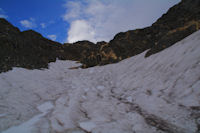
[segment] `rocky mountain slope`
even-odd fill
[[[116,61],[124,59],[138,54],[145,51],[145,50],[150,49],[145,56],[147,57],[169,47],[175,43],[181,40],[192,33],[200,29],[200,1],[198,0],[182,0],[180,3],[169,9],[167,13],[165,14],[155,22],[152,26],[142,29],[132,30],[122,33],[117,34],[107,45],[104,45],[100,52],[102,56],[102,60],[106,60],[104,62],[100,62],[100,64],[103,63],[109,63],[108,57],[109,58]],[[104,57],[104,53],[106,53],[105,55]]]
[[[49,62],[54,62],[56,58],[64,60],[73,60],[80,61],[83,65],[84,68],[99,65],[114,63],[141,53],[148,49],[150,49],[144,57],[147,57],[169,47],[187,36],[200,29],[200,0],[182,0],[180,3],[169,9],[170,10],[159,19],[151,26],[143,29],[132,30],[122,33],[117,34],[114,39],[109,42],[98,42],[97,44],[87,41],[83,41],[77,42],[73,44],[61,44],[47,39],[38,33],[32,30],[20,32],[19,29],[10,24],[9,22],[4,19],[0,19],[0,72],[8,71],[14,67],[21,67],[30,69],[39,68],[47,68]]]
[[[75,69],[77,70],[66,69],[80,65],[70,61],[64,61],[58,60],[54,63],[50,63],[49,69],[41,70],[29,70],[21,68],[14,68],[10,72],[0,73],[0,132],[5,133],[101,133],[193,133],[200,133],[200,44],[200,31],[198,31],[169,48],[147,58],[144,57],[146,52],[140,54],[117,63],[99,67],[99,66],[86,69]]]

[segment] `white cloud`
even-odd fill
[[[56,40],[57,36],[55,35],[48,35],[47,37],[54,41]]]
[[[67,41],[71,43],[75,42],[79,40],[88,40],[95,41],[94,38],[95,38],[95,34],[92,28],[87,22],[88,21],[82,20],[76,20],[77,21],[73,21],[71,24],[71,26],[68,32],[68,39]]]
[[[46,24],[44,23],[40,23],[40,25],[42,28],[46,28]]]
[[[43,28],[43,29],[55,23],[55,21],[51,20],[52,21],[44,22],[40,23],[41,28]]]
[[[0,18],[6,18],[4,19],[8,18],[8,16],[3,14],[0,14]]]
[[[70,23],[70,29],[68,32],[68,36],[66,40],[69,42],[72,42],[82,40],[89,40],[95,42],[105,40],[103,41],[108,41],[112,39],[116,33],[138,28],[142,28],[150,25],[164,13],[168,10],[169,6],[170,7],[181,0],[173,0],[175,1],[167,0],[153,0],[149,1],[143,0],[115,0],[117,1],[109,0],[86,0],[84,1],[78,0],[74,2],[70,1],[65,4],[66,12],[63,16],[63,20]]]
[[[4,19],[8,18],[8,17],[5,12],[1,7],[0,9],[0,18],[6,18]]]
[[[81,15],[82,6],[81,2],[77,1],[76,2],[70,1],[65,4],[66,9],[70,9],[65,12],[67,13],[63,15],[63,19],[66,21],[68,21],[79,18]]]
[[[28,19],[30,20],[21,20],[20,23],[23,27],[28,28],[34,28],[38,26],[35,24],[35,19],[33,18]]]

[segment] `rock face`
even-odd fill
[[[11,67],[21,67],[31,69],[47,68],[49,62],[53,62],[56,61],[56,58],[62,59],[67,60],[65,59],[72,60],[80,60],[83,55],[82,53],[86,52],[88,47],[88,49],[91,49],[92,47],[96,48],[96,47],[93,43],[86,41],[78,42],[73,45],[71,44],[65,44],[63,45],[59,43],[49,40],[45,38],[40,34],[32,30],[25,31],[20,33],[19,29],[13,26],[7,21],[4,19],[0,19],[0,72],[8,71],[9,70],[13,68]]]
[[[147,56],[158,52],[168,47],[181,40],[187,36],[200,29],[200,0],[183,0],[181,3],[175,6],[169,10],[167,14],[165,14],[155,23],[152,26],[153,29],[159,29],[159,31],[157,31],[155,35],[156,41],[155,41],[153,46],[148,52],[146,55]]]
[[[74,60],[79,61],[84,65],[81,67],[85,68],[94,66],[99,65],[103,65],[117,62],[130,57],[141,53],[149,49],[149,50],[145,56],[147,57],[151,55],[161,51],[169,47],[187,36],[200,29],[200,0],[182,0],[180,3],[169,9],[169,11],[156,21],[152,26],[142,29],[131,30],[123,33],[119,33],[109,42],[98,42],[97,44],[87,41],[80,41],[73,44],[61,44],[57,42],[52,41],[45,38],[40,34],[32,30],[21,32],[20,33],[19,29],[13,26],[7,21],[4,19],[0,19],[0,72],[8,71],[14,67],[21,67],[30,69],[39,68],[47,68],[49,62],[53,62],[58,58],[64,60]]]
[[[14,27],[5,20],[4,19],[0,19],[0,72],[9,70],[13,67],[22,67],[31,69],[36,68],[44,68],[48,67],[48,63],[56,60],[56,57],[59,57],[59,50],[61,49],[61,45],[58,43],[56,43],[47,39],[43,38],[42,35],[36,32],[31,30],[22,32],[19,31],[19,29]]]
[[[95,62],[96,59],[101,45],[102,45],[106,42],[98,42],[97,46],[93,43],[88,41],[80,41],[73,44],[63,44],[63,45],[57,42],[52,41],[45,38],[40,34],[32,30],[31,30],[20,32],[20,30],[9,23],[7,20],[0,18],[0,72],[4,72],[12,69],[12,67],[21,67],[29,69],[33,69],[46,68],[48,67],[48,63],[56,61],[56,58],[63,60],[74,60],[83,62],[88,65],[87,66],[87,67],[96,65],[99,61]],[[95,58],[95,60],[92,59]]]
[[[150,49],[145,56],[147,57],[160,51],[172,45],[181,40],[187,36],[200,29],[200,1],[198,0],[182,0],[180,3],[169,9],[170,10],[159,19],[151,26],[143,29],[132,30],[125,32],[117,34],[102,50],[100,50],[101,53],[109,50],[110,51],[106,53],[112,53],[113,57],[109,56],[113,61],[118,61],[138,54],[143,52],[148,49]],[[110,63],[110,61],[106,59],[106,63]],[[105,56],[101,57],[105,59]]]

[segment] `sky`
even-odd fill
[[[114,35],[118,33],[139,28],[143,28],[149,26],[165,13],[166,13],[168,9],[179,2],[181,0],[0,0],[0,17],[5,18],[15,26],[19,28],[22,31],[31,29],[36,31],[42,34],[43,36],[55,41],[63,43],[67,42],[72,43],[78,41],[84,40],[88,40],[93,42],[102,41],[108,41],[113,39]]]

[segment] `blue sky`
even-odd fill
[[[7,17],[6,19],[16,26],[22,30],[33,29],[40,33],[44,36],[46,37],[49,35],[56,35],[56,41],[63,42],[65,39],[67,35],[67,30],[69,26],[69,23],[68,23],[62,19],[62,14],[64,14],[66,10],[63,5],[66,2],[62,0],[0,0],[0,7],[3,11],[4,13]],[[26,20],[32,23],[33,25],[28,26],[28,25],[24,26],[19,22],[27,22],[24,20]]]
[[[116,33],[133,29],[146,27],[151,25],[155,21],[172,6],[181,0],[118,0],[0,0],[0,16],[5,18],[15,26],[19,28],[21,31],[25,30],[32,29],[40,33],[44,36],[56,41],[61,42],[74,42],[80,40],[89,40],[95,42],[103,40],[108,41],[112,39]]]

